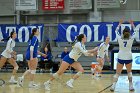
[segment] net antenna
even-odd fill
[[[121,4],[126,4],[127,2],[127,0],[119,0]]]

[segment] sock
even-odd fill
[[[30,81],[29,83],[30,85],[34,84],[34,81]]]
[[[72,79],[68,80],[72,83],[74,82],[74,79]]]
[[[12,74],[11,79],[14,80],[15,76],[13,75]]]
[[[49,82],[51,85],[52,81],[50,80],[46,81]]]

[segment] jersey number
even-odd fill
[[[127,43],[127,41],[122,42],[124,43],[124,47],[126,47]]]

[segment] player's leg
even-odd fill
[[[10,58],[9,57],[8,61],[14,68],[12,72],[12,75],[10,80],[8,81],[11,83],[17,83],[16,79],[15,81],[15,76],[17,71],[19,67],[15,60],[16,59]]]
[[[132,80],[132,69],[131,71],[132,67],[132,61],[131,63],[125,64],[125,65],[127,69],[128,76],[129,84],[129,89],[130,91],[134,91]]]
[[[24,77],[27,75],[29,75],[30,77],[31,71],[32,70],[29,69],[25,71],[21,77],[18,77],[18,84],[17,82],[18,86],[23,86],[24,81]],[[31,68],[31,62],[30,64],[29,60],[27,60],[28,66],[30,68]]]
[[[73,84],[74,80],[75,80],[80,77],[80,74],[81,76],[83,72],[84,74],[84,70],[82,66],[79,62],[75,62],[72,64],[70,65],[78,71],[70,80],[68,80],[66,84],[68,84],[66,85],[70,87],[73,88]]]
[[[29,65],[27,66],[29,66],[30,74],[30,78],[29,87],[32,87],[30,88],[34,87],[33,88],[39,86],[35,84],[34,81],[35,76],[36,72],[36,70],[38,63],[38,59],[36,58],[32,58],[34,59],[29,61]]]
[[[6,58],[2,56],[1,55],[0,62],[0,69],[3,67],[7,60],[7,58]]]
[[[113,85],[112,85],[110,90],[113,91],[115,90],[115,87],[119,77],[122,71],[124,64],[122,63],[117,62],[117,66],[116,73],[113,77]]]
[[[58,79],[60,75],[62,75],[66,70],[69,66],[70,64],[64,61],[63,60],[60,66],[58,71],[52,75],[50,79],[46,82],[44,83],[45,87],[46,90],[50,90],[50,85],[54,79]]]

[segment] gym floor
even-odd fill
[[[37,73],[36,76],[36,83],[40,84],[40,87],[36,89],[30,88],[28,88],[28,77],[26,77],[24,81],[24,85],[23,87],[19,87],[15,84],[9,84],[8,81],[11,75],[10,73],[0,73],[0,78],[1,78],[6,81],[6,82],[5,86],[1,87],[0,88],[0,93],[140,93],[140,76],[136,75],[136,73],[133,77],[133,82],[135,90],[134,92],[130,92],[128,86],[129,88],[129,85],[128,80],[126,75],[124,75],[120,76],[119,80],[118,80],[116,88],[114,92],[110,92],[110,87],[108,87],[112,84],[112,80],[113,74],[103,74],[102,77],[96,78],[92,78],[92,75],[90,74],[83,74],[79,79],[74,82],[74,87],[73,89],[69,88],[62,84],[54,80],[51,87],[51,91],[46,91],[44,88],[43,83],[49,79],[50,75],[51,74],[41,73]],[[65,82],[73,75],[65,73],[65,74],[61,76],[62,81]],[[17,76],[21,76],[23,74],[19,73],[18,74]]]

